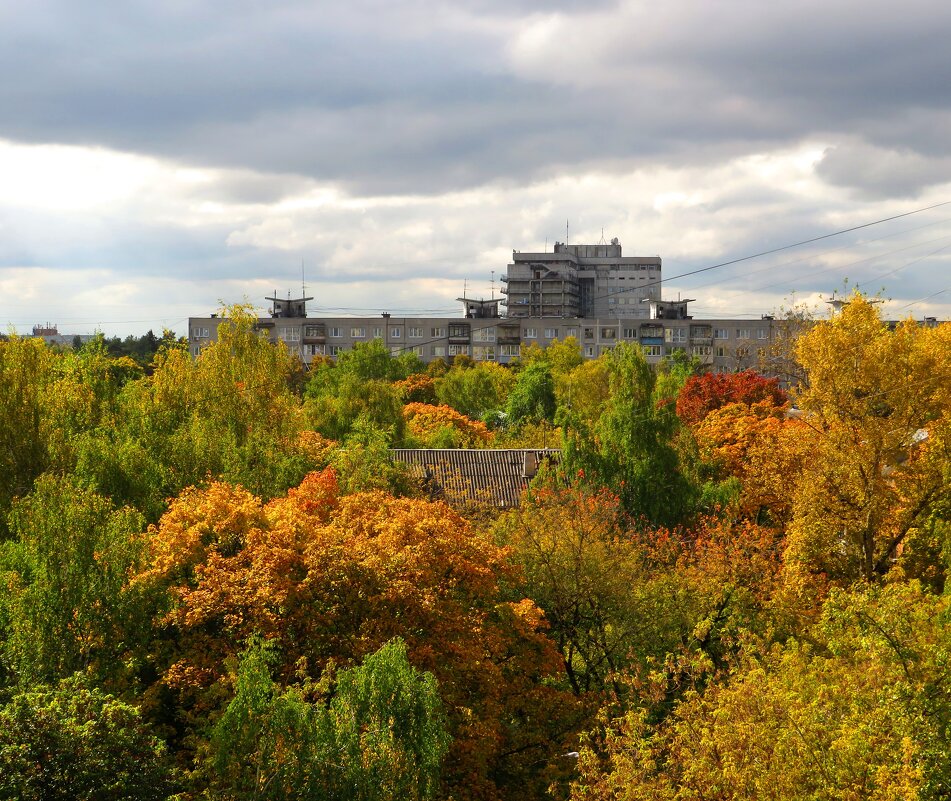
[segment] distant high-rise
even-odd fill
[[[508,265],[502,292],[507,296],[503,303],[507,310],[507,316],[541,318],[549,317],[648,318],[650,314],[647,301],[659,301],[661,297],[661,257],[623,257],[621,244],[615,237],[610,244],[572,245],[555,242],[553,253],[521,252],[513,251],[513,262]]]

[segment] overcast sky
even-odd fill
[[[936,1],[668,0],[664,3],[503,0],[351,0],[347,3],[174,0],[73,2],[6,0],[0,6],[0,321],[23,332],[47,320],[66,332],[142,333],[168,326],[184,334],[186,318],[244,298],[262,307],[271,291],[300,293],[301,265],[314,312],[452,312],[465,284],[474,296],[488,296],[514,250],[542,250],[561,240],[584,243],[619,237],[626,255],[660,255],[664,261],[664,295],[695,297],[694,316],[758,316],[793,302],[819,303],[848,282],[888,298],[887,315],[951,317],[951,204],[687,278],[684,273],[951,200],[951,4]]]

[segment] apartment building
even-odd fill
[[[771,318],[695,320],[687,313],[690,300],[668,301],[655,300],[641,305],[647,318],[631,316],[543,317],[499,316],[499,300],[486,301],[461,298],[465,310],[456,318],[375,316],[371,317],[306,317],[306,299],[284,300],[272,297],[271,317],[260,318],[257,328],[274,342],[281,341],[308,365],[315,357],[335,357],[361,343],[379,339],[395,356],[410,350],[427,363],[439,358],[449,360],[458,355],[507,365],[518,357],[522,346],[534,344],[544,347],[557,340],[575,337],[586,360],[596,358],[623,341],[640,344],[650,362],[655,363],[679,350],[698,357],[714,371],[730,372],[754,366],[772,340],[775,323]],[[192,355],[217,338],[217,327],[224,321],[216,315],[189,319],[189,344]],[[286,316],[291,312],[302,316]]]
[[[595,245],[555,243],[553,252],[513,252],[513,260],[502,279],[504,299],[508,317],[535,318],[562,317],[646,319],[650,316],[646,303],[661,300],[661,278],[662,266],[660,257],[623,257],[621,243],[615,238],[608,244]]]

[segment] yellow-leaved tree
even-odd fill
[[[915,569],[924,579],[937,569],[936,517],[949,491],[948,459],[951,422],[951,326],[926,327],[909,320],[892,327],[882,320],[875,304],[856,292],[837,315],[816,325],[798,341],[797,356],[808,378],[808,385],[797,398],[805,423],[817,434],[797,486],[789,530],[787,562],[844,582],[881,578],[896,564],[919,565]]]

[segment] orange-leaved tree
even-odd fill
[[[787,402],[786,393],[778,386],[778,379],[764,377],[751,370],[745,370],[738,373],[707,373],[689,378],[678,396],[676,405],[677,413],[684,423],[694,426],[702,421],[711,412],[724,406],[735,403],[750,405],[763,401],[769,401],[772,406],[781,407]]]
[[[487,447],[492,441],[492,434],[482,421],[472,420],[451,407],[444,405],[437,406],[420,403],[411,403],[404,406],[403,413],[406,420],[409,437],[422,448],[470,448]]]
[[[286,683],[303,671],[316,678],[330,661],[346,665],[357,663],[396,636],[404,639],[413,666],[434,673],[450,717],[453,742],[446,765],[446,780],[456,798],[502,798],[506,786],[522,787],[557,755],[572,724],[564,694],[547,683],[560,667],[556,651],[545,634],[542,613],[530,600],[505,602],[499,586],[515,577],[506,552],[473,532],[466,521],[445,505],[372,492],[339,497],[332,469],[309,475],[299,487],[266,505],[241,488],[219,483],[185,492],[151,532],[152,564],[136,580],[165,590],[170,598],[155,651],[162,684],[172,690],[176,705],[198,732],[207,714],[217,714],[230,692],[228,667],[253,633],[269,639],[279,657],[276,672]]]

